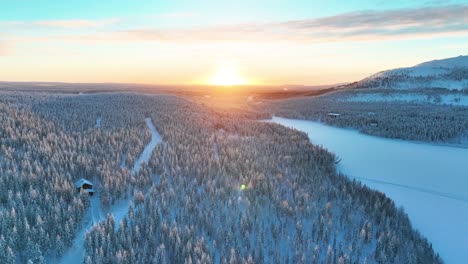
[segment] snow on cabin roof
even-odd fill
[[[78,188],[82,187],[85,184],[93,185],[94,184],[90,181],[83,178],[80,179],[74,183],[75,187]]]

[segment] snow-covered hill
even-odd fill
[[[381,88],[404,89],[438,88],[442,88],[452,90],[459,90],[468,89],[468,56],[460,56],[439,60],[435,60],[422,63],[412,67],[394,69],[380,72],[358,82],[355,86],[358,88]]]

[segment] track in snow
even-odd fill
[[[102,118],[101,117],[97,117],[96,119],[95,128],[100,128],[101,126],[101,122]]]
[[[90,200],[90,208],[86,217],[88,220],[82,229],[77,234],[72,245],[57,262],[65,264],[80,264],[83,262],[84,254],[84,241],[86,232],[90,231],[93,226],[106,218],[107,216],[101,206],[99,195],[97,192]],[[138,173],[143,163],[148,163],[148,162],[155,147],[162,142],[162,138],[154,126],[150,118],[146,118],[145,121],[152,134],[151,141],[147,144],[142,153],[136,161],[131,171],[132,174]],[[128,211],[128,207],[132,200],[123,200],[110,207],[108,214],[112,214],[114,217],[116,228],[118,228],[120,222],[126,215]],[[98,123],[100,126],[100,117],[99,122],[96,119],[96,128]],[[55,262],[52,258],[49,262]]]
[[[419,187],[396,183],[385,181],[374,179],[362,177],[359,177],[347,174],[347,176],[363,181],[368,181],[376,183],[394,186],[411,190],[425,193],[442,197],[468,203],[468,198],[449,193],[442,192],[435,190]]]
[[[151,140],[144,149],[143,151],[136,161],[135,161],[133,169],[131,170],[132,174],[137,173],[140,169],[142,163],[148,163],[148,162],[151,157],[152,152],[157,145],[162,142],[162,138],[160,134],[157,131],[152,122],[150,118],[146,118],[145,121],[152,134],[152,136]]]

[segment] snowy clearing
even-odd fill
[[[361,181],[370,187],[383,192],[406,211],[413,225],[427,237],[435,249],[446,263],[463,263],[468,257],[468,161],[468,149],[434,145],[387,139],[365,135],[353,130],[332,127],[316,122],[275,117],[270,121],[305,132],[313,144],[321,145],[337,155],[342,159],[338,166],[338,170],[349,176]]]
[[[101,117],[97,117],[96,120],[95,128],[100,128],[101,126]]]

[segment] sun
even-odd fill
[[[218,69],[211,78],[210,77],[209,84],[219,86],[227,86],[244,85],[248,83],[246,79],[242,77],[237,68],[233,66],[223,66],[219,68]]]

